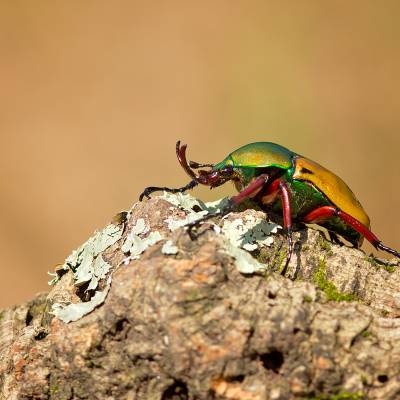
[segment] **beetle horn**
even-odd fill
[[[186,157],[186,151],[187,145],[185,144],[181,146],[181,142],[179,140],[176,144],[176,152],[179,162],[188,175],[194,180],[198,183],[206,185],[212,185],[212,183],[216,178],[219,173],[215,171],[211,171],[199,170],[197,176],[192,168],[211,167],[212,169],[213,165],[211,164],[202,164],[190,161],[189,164]]]
[[[187,145],[185,144],[181,146],[180,147],[180,142],[179,140],[176,144],[176,154],[180,164],[189,176],[193,179],[197,181],[199,179],[198,178],[194,172],[190,167],[187,162],[186,155],[186,151]]]

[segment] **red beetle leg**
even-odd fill
[[[278,179],[271,184],[271,187],[278,186],[278,190],[282,201],[283,217],[284,227],[286,230],[287,239],[288,243],[288,250],[285,264],[281,272],[282,275],[285,275],[286,271],[292,255],[293,251],[292,228],[291,206],[290,199],[290,193],[287,185],[284,180]]]
[[[286,271],[292,255],[293,251],[292,228],[291,204],[290,201],[290,192],[286,183],[284,180],[279,178],[273,181],[268,187],[267,191],[263,193],[262,200],[264,204],[269,204],[273,203],[278,195],[279,194],[281,198],[283,213],[283,217],[284,227],[286,231],[288,244],[288,251],[285,264],[282,270],[281,274],[285,275]]]
[[[267,174],[262,174],[255,179],[244,189],[238,194],[230,199],[230,201],[233,205],[237,205],[239,204],[243,201],[248,198],[254,197],[261,189],[267,182],[269,177]]]
[[[364,225],[356,219],[343,211],[336,208],[332,206],[325,206],[316,209],[312,211],[303,218],[303,221],[307,223],[313,222],[317,223],[329,218],[336,216],[349,225],[355,230],[363,236],[376,248],[394,255],[400,259],[400,253],[384,245],[374,233]]]

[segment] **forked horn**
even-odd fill
[[[181,146],[179,140],[176,145],[176,151],[177,157],[181,165],[186,172],[192,179],[198,183],[209,186],[214,186],[215,182],[217,182],[219,176],[219,172],[211,170],[209,171],[203,170],[199,170],[197,175],[192,168],[199,169],[197,168],[208,167],[212,168],[214,166],[211,164],[201,164],[193,161],[187,162],[186,152],[187,144]]]
[[[186,151],[187,145],[185,144],[181,146],[180,147],[180,142],[179,140],[176,144],[176,154],[180,164],[189,176],[193,179],[197,181],[198,181],[198,178],[194,172],[190,167],[188,164],[186,157]]]

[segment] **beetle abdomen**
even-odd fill
[[[363,224],[368,228],[370,227],[370,220],[360,203],[351,190],[343,180],[333,173],[315,162],[304,157],[298,156],[295,161],[295,169],[292,177],[295,179],[312,183],[315,187],[323,193],[330,202],[341,210],[349,214]]]
[[[287,184],[290,190],[291,196],[291,212],[292,218],[301,221],[303,217],[312,211],[320,207],[333,205],[327,198],[310,183],[293,179],[288,179]],[[323,221],[316,222],[317,224],[325,227],[329,230],[333,231],[337,233],[357,247],[361,246],[362,240],[362,236],[356,231],[337,217],[333,217]],[[271,209],[277,214],[282,214],[282,203],[278,195],[268,206],[268,202],[263,202],[268,199],[262,197],[262,204],[267,209]]]

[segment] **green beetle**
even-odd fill
[[[357,247],[361,245],[364,237],[376,248],[392,254],[400,259],[400,253],[386,246],[371,232],[369,217],[351,190],[341,178],[317,163],[291,151],[284,147],[270,142],[259,142],[248,144],[232,152],[222,161],[216,164],[200,164],[186,159],[186,145],[181,146],[179,140],[176,145],[176,152],[180,164],[192,179],[186,186],[175,189],[160,187],[147,187],[140,196],[140,200],[157,190],[163,190],[175,193],[184,192],[200,184],[216,187],[232,180],[239,193],[229,199],[227,206],[218,212],[209,214],[188,226],[189,232],[193,238],[192,230],[202,222],[217,215],[224,215],[247,198],[251,198],[265,210],[271,210],[276,213],[282,213],[284,226],[287,232],[288,250],[285,267],[281,273],[285,273],[293,251],[292,234],[292,220],[307,223],[315,223],[325,227],[333,234],[334,239],[337,233]]]

